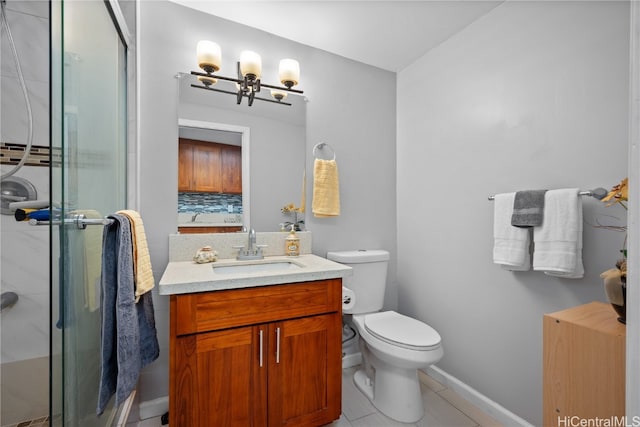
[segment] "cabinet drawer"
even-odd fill
[[[342,290],[341,279],[326,280],[249,288],[208,292],[182,295],[174,295],[176,306],[176,334],[180,335],[249,325],[291,318],[341,311],[341,294]]]

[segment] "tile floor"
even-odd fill
[[[352,379],[357,367],[343,369],[342,412],[341,418],[326,427],[421,427],[503,427],[500,423],[471,404],[427,375],[421,375],[422,396],[425,403],[426,411],[425,416],[415,424],[400,423],[386,417],[377,411],[363,394],[356,387]],[[161,427],[160,417],[141,421],[137,424],[129,422],[126,426],[149,427]]]

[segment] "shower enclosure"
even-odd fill
[[[2,157],[3,197],[14,197],[4,191],[11,179],[26,180],[36,188],[38,201],[48,200],[50,220],[18,222],[11,213],[1,216],[1,294],[18,296],[0,312],[0,334],[2,341],[0,361],[0,427],[30,421],[30,425],[75,426],[109,426],[116,423],[117,410],[112,403],[102,415],[95,415],[100,374],[100,338],[101,330],[100,279],[102,228],[99,219],[127,206],[127,80],[130,36],[118,3],[114,1],[33,1],[5,0],[2,11],[8,25],[2,28],[1,60],[2,72],[0,134],[3,152],[12,154]],[[97,220],[88,225],[81,220],[82,216]],[[20,81],[26,82],[26,97],[22,92]],[[5,176],[12,168],[17,168],[12,178]],[[14,46],[20,66],[16,67],[13,52]],[[24,158],[24,165],[14,165]]]

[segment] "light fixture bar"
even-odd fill
[[[237,96],[237,92],[230,91],[204,86],[197,85],[195,84],[191,84],[191,87],[200,89],[225,93]],[[283,105],[291,106],[292,104],[287,102],[279,101],[267,98],[260,97],[254,96],[255,100],[270,102]],[[249,95],[244,94],[241,96],[249,98]],[[218,79],[219,77],[213,77]]]
[[[210,74],[205,73],[196,71],[191,71],[192,75],[212,78],[222,80],[238,83],[238,84],[243,85],[244,79],[233,78],[229,77],[222,76],[214,73]],[[267,84],[261,81],[260,86],[265,88],[282,90],[293,93],[302,94],[305,92],[297,89],[288,88],[284,86],[279,86]]]

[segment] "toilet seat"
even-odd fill
[[[441,338],[438,332],[425,323],[392,311],[367,314],[364,319],[364,324],[365,328],[371,335],[380,340],[396,346],[408,349],[420,351],[427,351],[432,350],[440,346]]]

